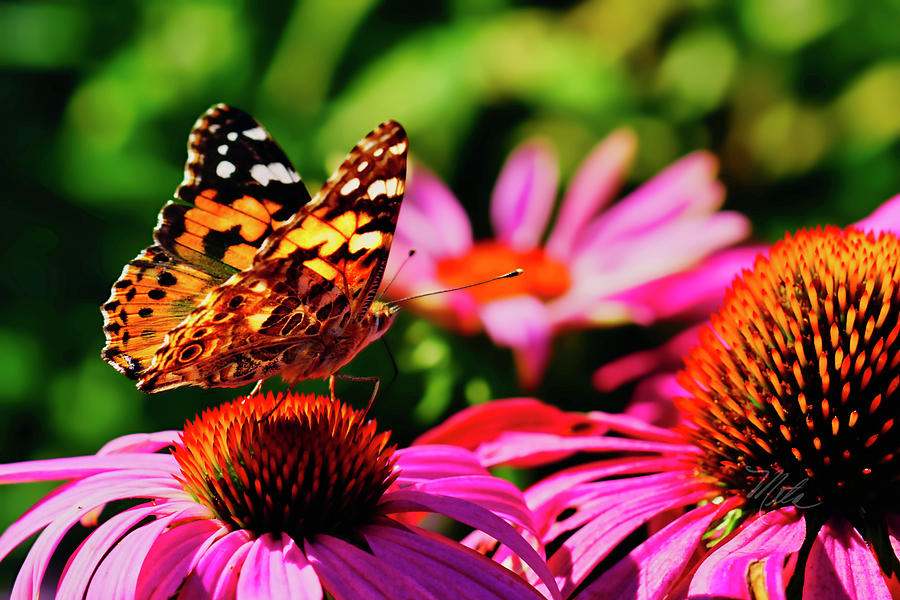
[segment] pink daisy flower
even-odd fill
[[[714,156],[700,151],[685,157],[612,206],[608,206],[618,190],[635,148],[635,136],[625,130],[614,133],[597,146],[579,169],[565,195],[553,228],[544,237],[555,202],[558,179],[556,160],[550,148],[539,142],[526,143],[514,151],[502,169],[491,198],[491,218],[496,238],[474,241],[469,218],[452,193],[435,177],[419,166],[410,180],[394,240],[392,273],[411,247],[419,252],[400,272],[390,291],[394,298],[476,282],[521,267],[524,275],[452,294],[433,296],[415,301],[415,306],[445,325],[469,334],[484,329],[495,343],[513,349],[520,381],[527,388],[539,383],[550,356],[552,336],[560,330],[654,320],[655,314],[627,300],[628,290],[691,266],[709,253],[742,239],[749,231],[748,219],[733,212],[716,212],[724,200],[724,188],[715,178],[717,166]]]
[[[0,535],[0,558],[39,531],[15,582],[11,598],[36,598],[50,560],[63,536],[79,522],[93,524],[106,502],[137,499],[137,504],[106,519],[69,558],[56,590],[58,598],[324,598],[519,598],[543,597],[521,577],[470,548],[416,526],[403,516],[414,511],[439,513],[475,528],[509,546],[538,576],[538,588],[548,597],[559,597],[552,576],[539,554],[515,531],[534,532],[531,517],[516,487],[492,476],[465,449],[435,446],[395,450],[364,413],[320,396],[268,394],[242,398],[202,414],[182,431],[128,436],[111,441],[97,455],[0,465],[0,483],[68,479]],[[172,453],[156,452],[173,446]]]
[[[757,256],[768,252],[768,245],[749,245],[720,251],[707,258],[695,268],[654,281],[628,292],[629,302],[643,306],[656,315],[671,318],[703,320],[658,347],[629,354],[600,367],[593,375],[594,386],[601,391],[609,391],[631,381],[638,381],[626,413],[658,425],[669,426],[677,422],[677,412],[671,399],[684,393],[676,380],[676,373],[683,365],[683,358],[698,341],[697,335],[711,313],[721,305],[725,290],[742,271],[751,268]],[[851,226],[864,231],[900,233],[900,194],[886,201],[869,216]]]
[[[479,419],[480,406],[454,418],[419,441],[451,443],[458,439],[474,449],[484,464],[537,463],[580,451],[607,453],[600,460],[559,471],[525,491],[543,542],[559,548],[547,559],[563,595],[582,599],[729,598],[889,599],[900,562],[900,424],[898,420],[900,377],[900,240],[892,233],[875,234],[833,227],[785,237],[736,281],[689,355],[678,380],[686,394],[677,400],[683,424],[673,428],[655,427],[631,416],[594,413],[577,417],[521,400],[492,404],[493,436],[480,442],[458,435]],[[623,541],[643,525],[649,533],[643,541],[623,548]],[[626,555],[601,573],[596,568],[616,549]],[[539,414],[549,425],[541,429],[535,416]]]

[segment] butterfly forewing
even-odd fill
[[[190,135],[184,181],[176,190],[176,199],[164,205],[154,236],[158,244],[171,254],[224,278],[249,267],[258,249],[275,229],[291,218],[311,198],[288,158],[259,123],[243,111],[223,105],[216,105],[199,118]]]
[[[219,286],[231,275],[249,267],[257,250],[276,227],[290,219],[311,198],[287,158],[265,130],[251,117],[241,110],[217,104],[199,118],[190,135],[184,181],[176,191],[177,200],[168,202],[161,212],[154,236],[158,243],[143,251],[125,267],[102,310],[107,341],[102,357],[127,376],[135,378],[148,366],[167,335],[193,311],[210,290]]]
[[[186,385],[234,387],[279,373],[289,381],[330,375],[349,361],[361,348],[386,328],[367,313],[381,280],[398,215],[405,184],[407,141],[403,129],[393,121],[381,125],[360,142],[313,200],[301,208],[295,216],[269,234],[250,266],[213,289],[180,325],[171,329],[148,367],[141,374],[138,387],[146,392]]]

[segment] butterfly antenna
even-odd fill
[[[387,292],[398,276],[404,267],[416,252],[416,249],[410,249],[408,254],[383,290],[381,296],[385,296]]]
[[[391,301],[385,304],[387,306],[395,305],[406,301],[434,295],[444,293],[456,291],[486,284],[494,281],[516,277],[523,273],[523,269],[519,268],[510,272],[482,281],[448,289],[438,290],[415,295],[396,300]]]

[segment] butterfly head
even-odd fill
[[[368,314],[370,321],[370,335],[369,340],[373,341],[381,337],[391,326],[399,309],[398,306],[379,301],[374,301],[368,310]]]

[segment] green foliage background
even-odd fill
[[[187,134],[196,117],[214,102],[229,102],[252,113],[273,133],[313,192],[356,140],[383,119],[396,118],[408,129],[413,155],[443,177],[470,211],[477,234],[489,235],[487,199],[504,158],[517,143],[536,135],[550,140],[557,149],[564,183],[592,146],[611,130],[624,125],[637,131],[641,147],[628,185],[635,186],[686,152],[705,147],[720,156],[728,206],[752,217],[757,239],[773,240],[800,226],[854,221],[900,190],[900,3],[896,0],[589,0],[581,2],[530,2],[459,0],[375,2],[370,0],[247,2],[162,0],[38,2],[0,3],[0,100],[3,110],[2,274],[0,287],[0,462],[91,453],[112,437],[133,432],[177,428],[203,407],[234,398],[236,391],[186,389],[145,397],[98,357],[103,341],[99,308],[124,264],[149,243],[157,212],[181,179]],[[465,405],[518,394],[510,355],[481,337],[461,338],[406,313],[387,336],[399,364],[399,378],[376,405],[375,414],[401,444]],[[588,384],[593,369],[610,359],[665,340],[678,326],[631,328],[564,335],[558,339],[549,373],[536,396],[571,409],[619,409],[631,390],[603,396]],[[0,524],[7,526],[49,486],[0,487]],[[391,378],[390,359],[379,344],[356,359],[347,372]],[[338,393],[359,405],[367,401],[369,387],[343,382]],[[0,565],[0,581],[10,581],[22,553]],[[324,393],[323,382],[306,382],[299,389]]]

